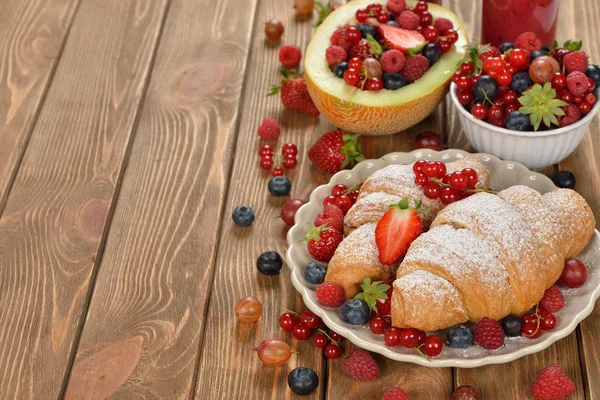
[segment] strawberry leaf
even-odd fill
[[[371,279],[369,277],[365,277],[361,286],[362,292],[356,295],[355,298],[356,299],[364,301],[369,307],[372,311],[377,312],[376,304],[378,299],[385,300],[389,298],[385,292],[390,289],[390,285],[385,284],[381,282],[375,282],[371,283]]]
[[[320,2],[319,1],[315,2],[315,7],[317,8],[318,14],[318,18],[315,24],[313,24],[313,27],[317,27],[321,25],[327,17],[333,10],[333,4],[331,0],[330,0],[325,4],[324,4]]]
[[[365,159],[361,153],[361,146],[358,142],[359,135],[343,134],[342,138],[345,144],[339,148],[340,154],[345,154],[346,156],[343,161],[341,165],[342,170],[347,167],[352,168],[356,163],[364,160]]]
[[[409,56],[413,56],[421,52],[428,42],[424,42],[424,43],[409,49],[407,49],[407,52]]]
[[[377,42],[372,35],[368,34],[366,39],[370,50],[370,53],[374,55],[378,58],[383,54],[383,48],[379,42]]]

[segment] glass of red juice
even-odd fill
[[[483,4],[482,13],[482,33],[481,44],[491,43],[494,47],[506,42],[513,42],[520,33],[529,31],[534,32],[545,45],[551,47],[555,38],[559,4],[559,0],[482,0]]]

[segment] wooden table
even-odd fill
[[[414,399],[446,399],[458,384],[478,386],[486,399],[528,399],[536,371],[558,361],[578,388],[572,399],[600,400],[600,306],[573,334],[544,351],[509,364],[469,370],[429,369],[376,357],[382,370],[379,381],[361,384],[340,373],[340,360],[326,361],[310,341],[298,342],[279,329],[276,321],[282,307],[302,310],[302,301],[293,288],[286,271],[274,278],[257,274],[255,258],[266,249],[284,253],[286,228],[277,217],[283,200],[270,197],[266,189],[268,174],[258,168],[256,128],[264,116],[275,116],[284,127],[280,143],[293,142],[300,147],[299,166],[289,174],[293,182],[292,197],[306,199],[313,188],[329,180],[307,160],[307,148],[331,127],[325,120],[283,110],[278,97],[264,97],[270,85],[278,81],[278,46],[264,42],[263,23],[271,17],[279,17],[287,27],[282,42],[306,47],[312,32],[311,21],[296,17],[289,0],[0,0],[0,399],[161,399],[285,399],[293,397],[285,382],[289,371],[299,365],[313,368],[322,379],[318,390],[307,399],[379,399],[386,388],[401,384]],[[444,132],[449,147],[469,149],[451,105],[445,104],[419,126],[393,136],[361,139],[366,157],[375,158],[392,151],[411,151],[414,134],[427,129]],[[567,168],[577,173],[577,190],[585,196],[598,216],[600,212],[599,118],[572,156],[545,173]],[[598,0],[561,0],[559,38],[581,38],[594,61],[600,61],[600,43],[597,34],[600,6]],[[285,339],[298,353],[281,368],[263,368],[251,348],[267,337]],[[238,325],[232,311],[236,301],[247,294],[261,298],[266,309],[258,324]],[[479,37],[478,1],[446,0],[445,4],[461,16],[472,40]],[[236,228],[231,221],[231,210],[240,203],[252,206],[258,217],[251,229]]]

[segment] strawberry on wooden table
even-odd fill
[[[308,92],[304,77],[299,73],[291,71],[281,68],[280,71],[283,77],[280,85],[273,85],[269,91],[268,96],[275,95],[276,93],[280,93],[281,100],[284,106],[289,109],[299,111],[313,116],[317,116],[320,114]]]
[[[385,265],[391,265],[399,261],[406,253],[412,242],[422,233],[423,227],[422,221],[419,215],[421,204],[419,200],[414,208],[410,208],[409,202],[409,198],[403,198],[398,204],[392,205],[377,224],[375,232],[375,239],[379,252],[379,261]]]
[[[342,234],[337,230],[326,225],[316,227],[310,224],[308,226],[308,232],[304,240],[307,245],[308,251],[312,258],[318,261],[325,262],[329,262],[333,256],[337,248],[342,241]]]
[[[326,133],[318,139],[316,143],[309,149],[308,155],[310,160],[318,167],[324,171],[330,173],[335,173],[345,168],[351,168],[358,162],[365,160],[361,153],[361,147],[358,141],[358,135],[351,135],[339,130],[334,130]]]

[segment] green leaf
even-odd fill
[[[271,96],[277,94],[280,90],[281,86],[279,85],[272,85],[267,95],[267,96]]]
[[[519,108],[519,112],[521,112],[523,114],[531,114],[533,113],[533,109],[531,107],[527,106],[522,106],[524,107]]]
[[[545,114],[547,115],[543,115],[543,121],[546,126],[549,127],[551,126],[551,121],[549,115]]]
[[[365,277],[361,286],[362,292],[359,293],[353,298],[364,301],[369,307],[372,311],[377,312],[376,304],[378,299],[385,300],[389,298],[385,292],[390,288],[390,286],[379,281],[371,283],[371,279],[369,277]]]
[[[369,34],[366,39],[370,50],[370,53],[374,55],[378,58],[383,54],[383,49],[382,47],[373,36]]]
[[[559,124],[558,120],[555,115],[551,115],[550,118],[550,122],[551,120],[552,124],[557,125]]]
[[[554,40],[553,43],[553,49],[558,49],[559,47],[558,41],[556,40]]]
[[[557,107],[552,107],[551,109],[553,113],[553,115],[557,116],[555,115],[561,116],[565,115],[565,113],[561,108]]]
[[[529,96],[522,96],[518,98],[518,101],[524,106],[531,106],[533,103],[533,98]]]
[[[333,10],[333,4],[331,0],[324,4],[320,2],[319,1],[315,2],[315,7],[317,8],[318,14],[318,18],[315,24],[313,24],[313,27],[317,27],[321,25],[328,16]]]

